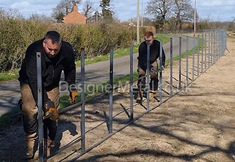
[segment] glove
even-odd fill
[[[70,93],[71,103],[74,104],[78,102],[78,95],[79,95],[77,91],[71,91]]]
[[[45,114],[44,119],[48,119],[49,118],[51,120],[55,121],[59,119],[59,113],[57,109],[52,101],[48,101],[45,105]]]

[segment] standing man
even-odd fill
[[[54,147],[54,141],[56,136],[58,116],[59,100],[59,83],[62,70],[64,70],[65,75],[65,79],[70,85],[75,83],[76,68],[75,65],[75,52],[72,46],[67,42],[63,41],[59,33],[55,31],[48,31],[43,39],[37,41],[31,44],[27,49],[26,54],[21,67],[19,74],[19,80],[21,89],[22,101],[23,123],[24,130],[26,135],[27,151],[26,159],[34,159],[34,154],[37,148],[38,129],[37,114],[38,110],[37,105],[37,66],[36,53],[41,51],[42,85],[42,92],[44,116],[44,140],[47,140],[48,145],[48,149]],[[77,93],[77,91],[72,91],[70,96],[73,96],[72,101],[75,101],[74,97]],[[48,130],[48,136],[46,135]]]
[[[142,101],[142,90],[140,90],[144,87],[145,83],[145,78],[147,67],[147,47],[149,44],[150,48],[150,60],[149,64],[150,70],[149,68],[150,74],[150,80],[151,78],[150,85],[150,92],[154,93],[155,95],[158,88],[158,67],[157,60],[160,56],[160,42],[154,39],[154,37],[153,32],[147,31],[144,36],[145,41],[140,44],[138,51],[139,51],[138,62],[138,70],[137,68],[138,73],[138,77],[139,77],[137,85],[139,90],[139,94],[137,98],[138,103],[139,102]],[[162,65],[161,70],[163,70],[165,66],[165,53],[162,47]]]

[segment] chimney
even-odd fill
[[[76,3],[74,3],[73,6],[73,12],[78,12],[78,7]]]

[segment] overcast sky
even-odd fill
[[[213,20],[226,21],[235,19],[235,0],[197,0],[197,8],[200,18]],[[43,14],[49,16],[51,15],[53,7],[54,9],[57,4],[58,4],[60,0],[0,0],[0,8],[5,9],[16,9],[26,18],[33,14]],[[117,18],[123,21],[131,18],[136,17],[137,7],[137,0],[111,0],[112,4],[111,3],[112,8],[116,14]],[[100,0],[89,0],[93,3],[96,10],[100,10],[99,5]],[[140,0],[140,8],[142,5],[144,9],[146,9],[146,5],[149,0]],[[82,0],[82,4],[78,7],[81,12],[82,6],[85,0]]]

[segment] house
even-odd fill
[[[63,19],[63,22],[66,24],[77,24],[81,25],[82,24],[86,24],[87,17],[83,15],[78,12],[78,7],[76,3],[75,2],[73,8],[72,12],[68,13]]]

